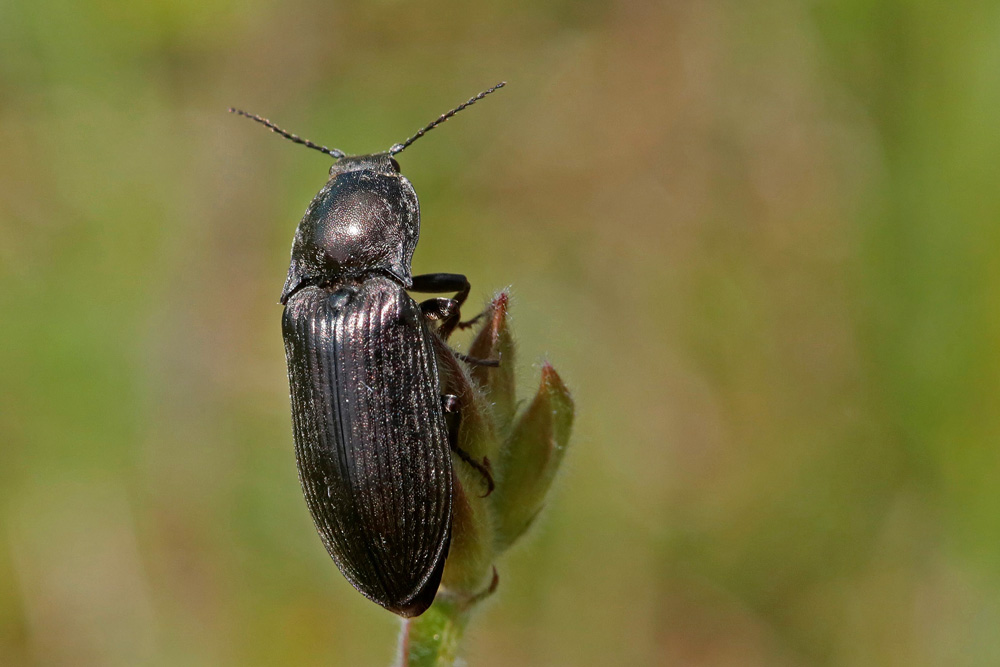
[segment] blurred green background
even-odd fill
[[[500,563],[501,589],[470,631],[466,653],[470,665],[1000,665],[1000,169],[1000,4],[887,2],[426,2],[3,0],[0,11],[0,664],[14,665],[388,665],[394,656],[397,620],[353,591],[328,559],[312,527],[295,476],[278,300],[295,223],[325,179],[329,160],[225,112],[231,104],[257,112],[312,140],[355,153],[386,149],[455,104],[503,78],[511,85],[412,146],[399,160],[421,197],[424,225],[414,270],[466,272],[474,284],[473,305],[510,284],[523,394],[534,390],[540,360],[550,359],[576,394],[579,421],[555,496],[533,536]]]

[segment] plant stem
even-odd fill
[[[461,606],[446,596],[439,595],[431,607],[419,617],[404,620],[401,629],[398,667],[450,667],[454,664],[460,643],[469,619],[469,610],[467,606]]]

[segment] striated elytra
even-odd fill
[[[411,276],[411,259],[419,237],[419,205],[413,186],[402,174],[394,157],[426,132],[505,84],[500,83],[436,119],[407,140],[382,153],[352,157],[283,131],[266,119],[231,108],[289,139],[335,157],[328,182],[312,200],[294,235],[289,272],[279,301],[285,305],[282,323],[288,369],[297,467],[306,502],[324,546],[348,581],[366,597],[402,617],[417,616],[430,606],[439,587],[451,537],[453,479],[450,435],[444,412],[455,402],[442,395],[435,348],[459,324],[460,307],[470,291],[465,275],[442,273]],[[452,298],[433,298],[418,304],[406,292],[455,293]]]

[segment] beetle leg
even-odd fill
[[[462,303],[468,295],[471,286],[466,276],[462,274],[440,273],[413,275],[411,291],[426,293],[440,293],[455,292],[463,295],[456,298]]]
[[[492,471],[492,465],[488,458],[484,456],[482,462],[477,461],[469,454],[460,448],[456,447],[451,448],[462,460],[475,469],[483,476],[487,486],[486,492],[480,497],[484,498],[489,496],[495,490],[495,483]]]
[[[447,318],[443,318],[438,331],[442,338],[447,339],[456,327],[462,328],[460,309],[470,293],[471,285],[466,277],[461,274],[441,273],[413,275],[411,290],[417,292],[431,293],[456,292],[452,300],[455,304],[455,309]],[[471,326],[475,318],[466,325]]]
[[[456,313],[458,307],[455,300],[444,298],[434,298],[420,302],[420,308],[427,319],[433,321],[446,321]],[[471,365],[498,367],[501,362],[497,359],[483,359],[466,355],[451,349],[452,354],[458,359]],[[466,323],[457,323],[460,328]]]
[[[460,407],[459,406],[459,401],[458,397],[452,394],[446,394],[442,396],[442,406],[446,415],[458,415]]]
[[[433,298],[424,301],[419,304],[424,315],[428,320],[437,321],[437,320],[446,321],[451,318],[460,313],[460,307],[456,300],[445,298]]]
[[[489,311],[484,310],[469,320],[458,322],[456,326],[460,329],[465,329],[470,327],[474,325]]]
[[[460,360],[471,365],[485,366],[490,367],[499,367],[500,363],[499,359],[483,359],[466,355],[453,350],[453,354]]]
[[[449,444],[451,448],[462,460],[475,469],[483,476],[487,486],[486,493],[480,496],[485,498],[493,492],[495,485],[491,463],[487,456],[483,457],[482,462],[478,461],[467,452],[460,448],[457,443],[461,416],[458,396],[446,393],[442,398],[442,406],[445,413],[448,430]]]
[[[460,305],[456,299],[442,298],[433,298],[420,302],[420,307],[425,317],[432,321],[443,321],[439,333],[446,338],[455,328],[464,329],[472,326],[486,314],[485,310],[469,320],[465,321],[454,321],[460,317]],[[474,365],[499,366],[499,360],[483,360],[454,352],[457,357],[466,362]],[[444,326],[451,326],[450,330],[443,332]]]

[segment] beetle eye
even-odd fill
[[[390,161],[396,173],[400,173],[400,167],[398,163],[395,159],[390,157]]]

